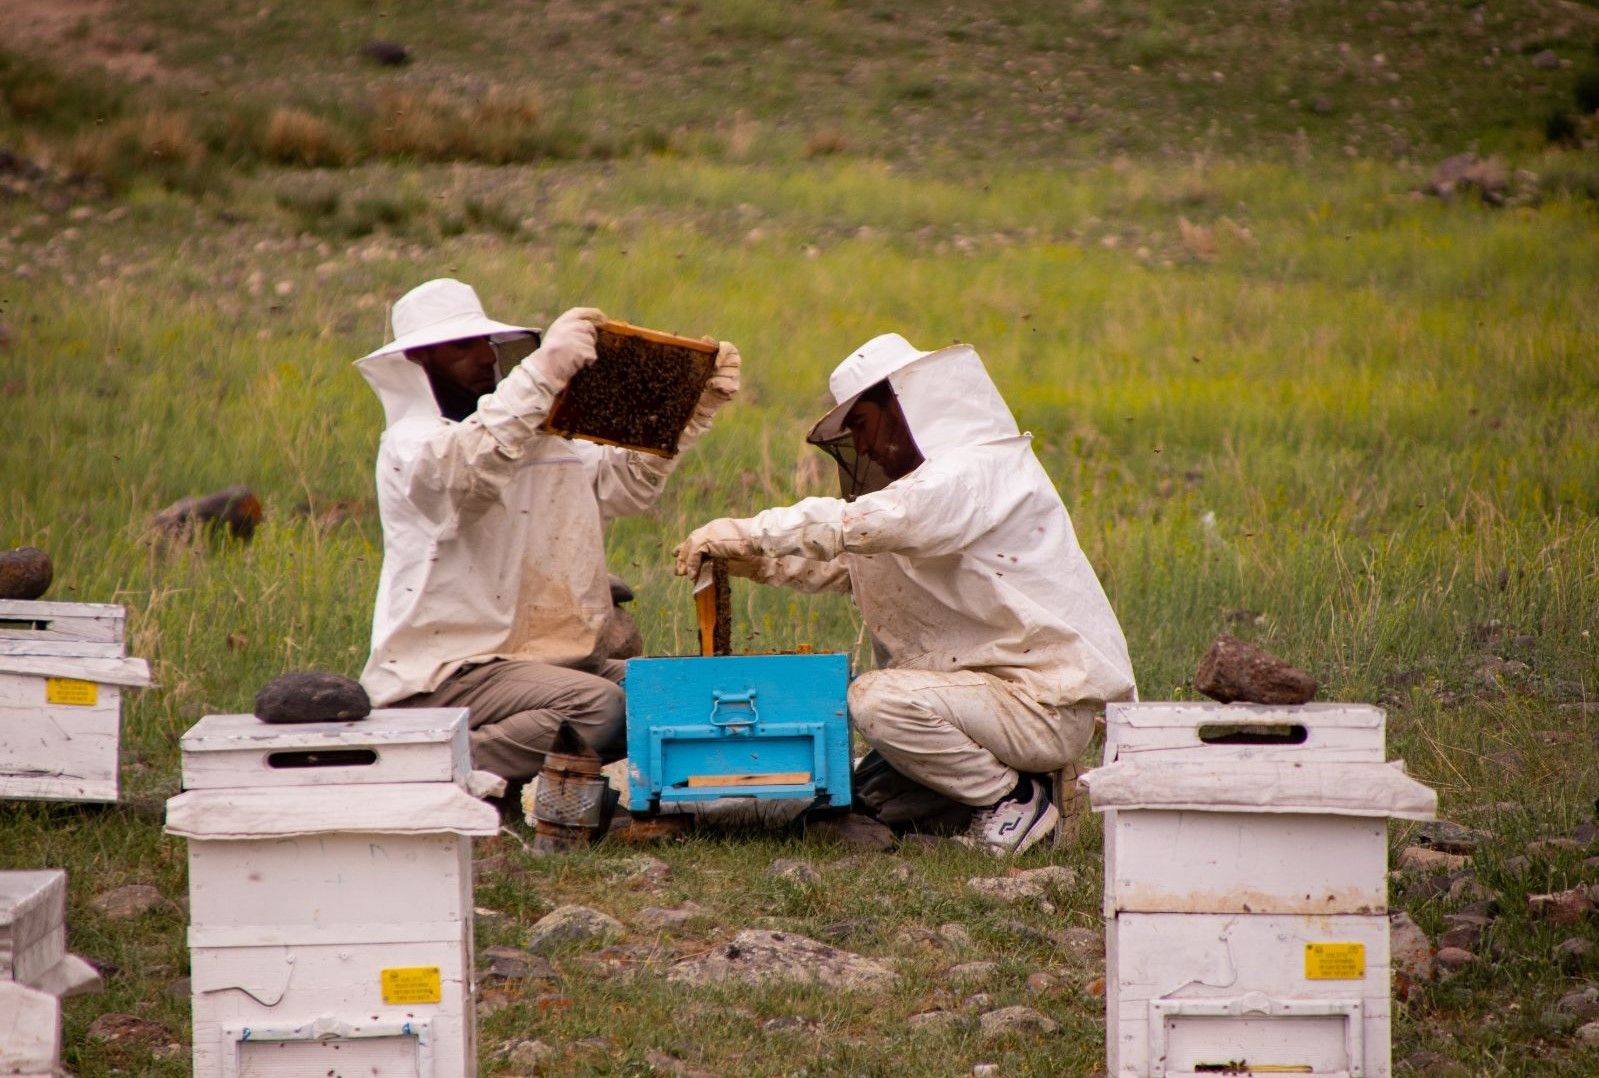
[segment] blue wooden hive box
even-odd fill
[[[627,661],[626,688],[629,805],[635,814],[654,813],[667,804],[731,797],[814,800],[814,807],[849,807],[851,800],[850,730],[846,699],[849,676],[848,655],[836,653],[647,658]]]

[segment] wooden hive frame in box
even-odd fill
[[[597,328],[597,361],[577,373],[557,397],[541,431],[668,457],[676,454],[679,439],[714,368],[718,345],[704,340],[682,337],[615,321],[606,321]]]

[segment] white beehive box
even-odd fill
[[[1383,1078],[1389,1074],[1389,956],[1386,887],[1386,817],[1431,818],[1437,796],[1384,760],[1383,714],[1373,707],[1320,704],[1292,707],[1200,704],[1112,704],[1107,710],[1106,765],[1083,778],[1106,822],[1107,1038],[1110,1074],[1118,1078],[1216,1073],[1302,1073]]]
[[[0,1074],[22,1078],[56,1078],[60,1075],[61,1025],[60,1005],[56,996],[15,982],[0,981]]]
[[[116,605],[0,600],[0,797],[114,802],[118,796],[118,759],[122,688],[148,686],[151,677],[145,660],[125,657],[123,608]]]
[[[65,928],[66,874],[64,870],[0,871],[0,981],[13,981],[58,997],[96,989],[99,985],[99,974],[82,959],[67,953]]]
[[[496,833],[498,812],[466,791],[469,754],[465,710],[378,709],[362,722],[270,726],[248,715],[207,716],[181,739],[185,792],[168,802],[167,831],[188,838],[195,1075],[200,1076],[347,1074],[463,1078],[476,1072],[472,993],[472,912],[470,835]]]

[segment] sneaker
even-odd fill
[[[1051,799],[1048,784],[1035,776],[1030,778],[1026,797],[1009,797],[975,813],[966,834],[956,840],[973,848],[985,849],[996,855],[1020,854],[1051,833],[1059,819],[1059,812]]]

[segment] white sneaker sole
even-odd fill
[[[1060,818],[1059,809],[1051,802],[1039,817],[1014,845],[989,843],[967,835],[957,836],[955,841],[970,848],[982,849],[997,857],[1011,856],[1021,854],[1052,833]]]

